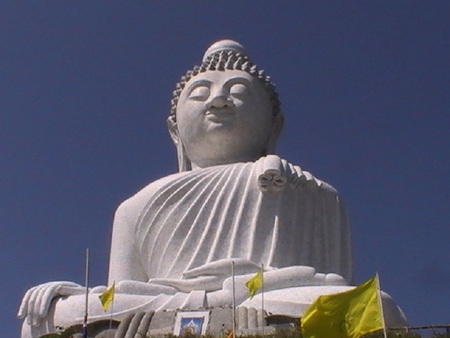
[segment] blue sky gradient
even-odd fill
[[[383,289],[392,295],[413,325],[450,323],[450,153],[450,2],[444,1],[273,1],[129,1],[5,1],[0,4],[0,79],[0,216],[2,337],[18,337],[21,323],[15,316],[22,296],[29,287],[51,280],[69,280],[84,284],[84,256],[86,247],[91,249],[91,286],[106,284],[112,219],[115,207],[151,181],[177,170],[175,147],[171,143],[165,123],[170,107],[171,92],[182,74],[199,62],[208,45],[221,38],[234,38],[246,47],[255,63],[269,74],[277,85],[286,119],[286,124],[278,146],[278,154],[335,186],[346,201],[352,227],[355,263],[355,283],[361,283],[378,271]]]

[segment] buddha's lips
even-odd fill
[[[235,115],[235,111],[231,109],[211,109],[205,112],[205,116],[206,116],[219,119],[226,119],[231,117]]]

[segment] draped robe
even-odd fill
[[[113,227],[109,282],[131,281],[146,282],[153,278],[184,280],[183,272],[226,258],[249,260],[270,270],[302,266],[309,266],[315,268],[319,282],[314,277],[295,283],[298,287],[288,287],[293,283],[275,283],[265,295],[265,307],[269,312],[291,316],[300,316],[317,296],[346,291],[352,288],[341,283],[325,283],[321,273],[338,274],[350,282],[352,277],[352,262],[349,229],[344,206],[335,189],[306,172],[274,155],[270,155],[253,162],[216,166],[167,176],[150,184],[122,204],[117,211]],[[140,311],[182,309],[197,309],[208,305],[208,291],[195,289],[174,294],[120,293],[115,295],[114,318],[121,321],[127,314]],[[85,295],[75,295],[56,299],[42,324],[35,328],[24,322],[21,338],[35,338],[54,330],[55,325],[65,327],[83,322]],[[383,307],[388,326],[403,326],[407,321],[390,296],[383,294]],[[89,297],[90,321],[108,319],[111,315],[105,314],[97,297]],[[249,307],[256,306],[258,295],[251,300],[241,297],[240,306]],[[216,306],[229,306],[230,296],[225,293],[223,298],[216,298]],[[236,277],[240,284],[244,284],[249,275],[248,271]],[[230,286],[224,281],[223,288],[228,290]]]
[[[350,282],[352,264],[350,244],[350,233],[343,204],[334,188],[274,155],[251,162],[217,166],[171,175],[149,185],[125,203],[133,204],[138,213],[134,227],[134,250],[147,279],[156,278],[181,278],[184,271],[224,258],[244,258],[269,268],[279,268],[300,265],[312,266],[318,272],[339,274]]]

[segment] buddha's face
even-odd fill
[[[178,102],[176,115],[177,125],[177,136],[184,146],[187,156],[191,161],[194,167],[206,167],[212,165],[254,160],[260,157],[266,148],[272,132],[273,120],[272,107],[268,94],[259,81],[248,73],[238,70],[228,70],[226,71],[210,71],[198,74],[187,83],[181,94]]]

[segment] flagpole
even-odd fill
[[[109,328],[111,331],[112,327],[113,313],[114,301],[115,295],[114,295],[111,302],[110,319],[110,323]],[[115,292],[115,281],[113,281],[113,286]]]
[[[378,299],[380,310],[382,322],[384,338],[387,338],[387,332],[385,323],[383,307],[381,295],[381,291],[379,277],[378,273],[376,273],[377,290],[378,294]]]
[[[89,282],[89,250],[87,247],[86,252],[86,256],[85,277],[85,286],[86,290],[85,295],[85,313],[83,325],[83,338],[88,338],[87,324],[88,318],[88,306],[89,290],[88,286]]]
[[[235,338],[236,338],[236,313],[235,294],[235,278],[234,265],[234,261],[231,262],[232,282],[232,337]]]
[[[262,334],[264,337],[264,325],[265,327],[264,320],[264,264],[261,264],[261,277],[262,285],[261,289],[262,289],[261,295],[262,309],[261,318],[262,316]]]

